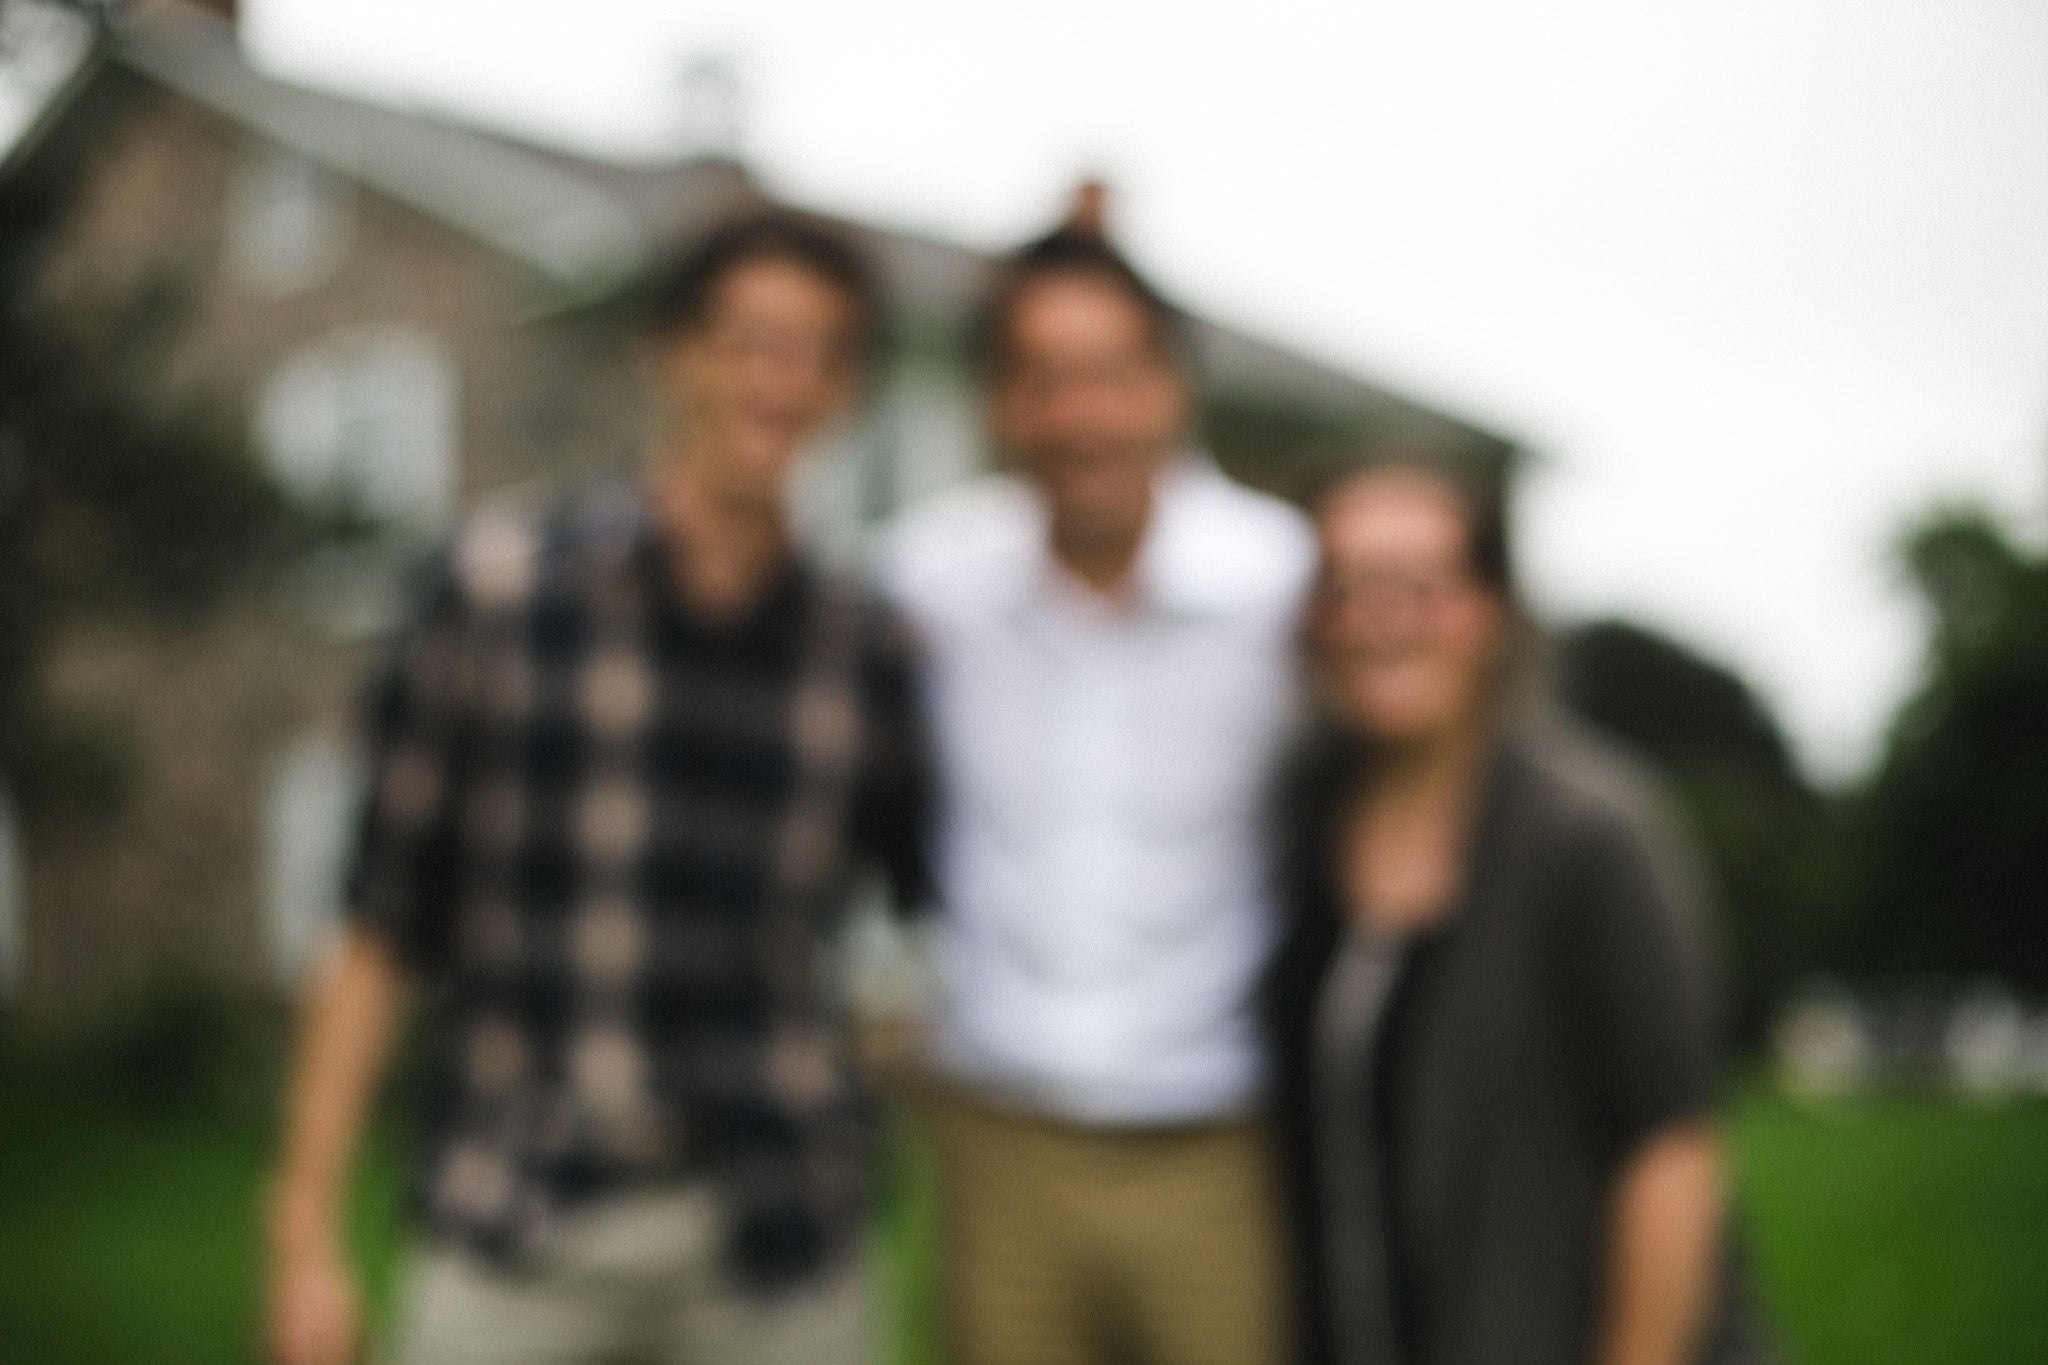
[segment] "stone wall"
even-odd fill
[[[627,342],[613,325],[536,321],[548,298],[539,279],[454,231],[353,185],[326,183],[341,216],[340,248],[317,278],[285,291],[253,284],[233,258],[238,181],[275,164],[282,153],[231,123],[118,70],[107,70],[83,107],[74,146],[59,137],[43,154],[73,158],[74,188],[56,225],[39,288],[52,311],[87,338],[146,307],[166,335],[146,371],[122,377],[158,403],[203,408],[227,430],[247,432],[273,368],[302,348],[370,329],[402,328],[434,339],[453,363],[460,504],[511,483],[558,482],[627,463],[643,429]],[[423,525],[397,550],[320,579],[250,585],[201,621],[172,626],[119,615],[74,622],[53,652],[46,681],[59,704],[102,724],[132,777],[115,812],[25,818],[20,1009],[44,1020],[89,1017],[154,978],[197,978],[256,993],[280,988],[264,919],[264,800],[280,753],[310,735],[348,743],[360,675],[375,645],[360,616],[327,609],[358,589],[374,597],[436,528]]]

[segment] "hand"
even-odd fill
[[[400,1015],[407,982],[387,945],[374,934],[353,929],[343,936],[310,988],[287,1094],[285,1130],[278,1167],[259,1214],[268,1250],[268,1295],[263,1347],[273,1365],[351,1365],[361,1346],[362,1328],[358,1287],[344,1254],[349,1171],[369,1100]]]
[[[353,1365],[361,1327],[359,1297],[354,1277],[336,1250],[324,1245],[311,1249],[284,1252],[274,1255],[267,1332],[269,1359],[276,1365]]]

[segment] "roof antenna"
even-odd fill
[[[739,162],[743,131],[743,91],[735,63],[728,54],[706,54],[689,61],[681,72],[680,130],[684,155],[709,160]]]
[[[1091,175],[1083,179],[1072,192],[1062,227],[1067,230],[1099,238],[1108,237],[1109,189],[1105,181],[1098,176]]]

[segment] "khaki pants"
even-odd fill
[[[1157,1129],[1095,1129],[1002,1113],[953,1091],[933,1100],[941,1165],[948,1337],[953,1365],[1277,1365],[1286,1359],[1277,1209],[1265,1131],[1252,1121]]]
[[[461,1250],[426,1249],[413,1269],[397,1358],[408,1365],[626,1365],[863,1365],[871,1356],[867,1274],[859,1267],[842,1270],[821,1284],[762,1301],[743,1294],[725,1278],[718,1263],[718,1221],[712,1195],[700,1187],[624,1195],[566,1219],[544,1267],[534,1273],[506,1273]]]

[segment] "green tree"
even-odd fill
[[[1736,1038],[1744,1047],[1759,1042],[1774,1004],[1825,960],[1841,916],[1845,876],[1831,807],[1800,776],[1780,727],[1751,688],[1732,671],[1645,627],[1610,618],[1568,630],[1557,642],[1558,679],[1564,704],[1644,757],[1660,771],[1691,818],[1714,880],[1724,916],[1728,987]]]
[[[316,523],[294,510],[236,434],[240,424],[201,400],[175,404],[150,396],[201,282],[188,271],[166,271],[130,293],[56,305],[40,287],[44,264],[62,229],[63,209],[92,158],[90,145],[61,147],[9,167],[0,189],[0,780],[29,810],[51,802],[105,803],[117,793],[123,763],[117,733],[100,719],[67,714],[42,688],[43,662],[65,622],[82,613],[132,613],[146,619],[190,618],[212,607],[226,590],[313,537]]]
[[[1924,679],[1893,722],[1880,763],[1858,804],[1858,858],[1867,916],[1846,955],[1862,971],[1893,976],[1998,976],[2025,990],[2048,990],[2048,556],[2017,544],[1991,515],[1978,507],[1951,507],[1932,513],[1905,538],[1903,561],[1932,618]]]

